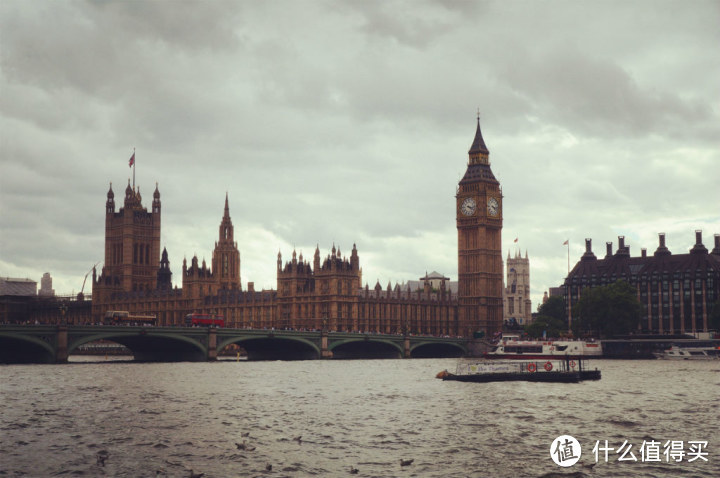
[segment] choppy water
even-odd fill
[[[347,476],[352,465],[364,477],[513,477],[720,476],[719,362],[594,361],[603,372],[602,381],[577,384],[444,382],[433,377],[440,369],[455,369],[455,360],[413,360],[179,363],[167,364],[113,363],[78,363],[66,365],[21,365],[0,367],[0,476],[69,476],[188,477],[192,468],[208,477],[267,476]],[[640,447],[643,440],[708,441],[708,461],[669,463],[641,462]],[[579,464],[561,469],[549,457],[552,440],[565,433],[577,438],[583,448]],[[594,466],[593,446],[598,439],[617,449],[627,439],[638,462],[620,462],[614,452]],[[96,456],[103,449],[109,454],[104,467],[97,464]],[[234,444],[245,440],[255,451],[239,451]],[[400,468],[400,458],[415,459],[411,466]]]

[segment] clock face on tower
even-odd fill
[[[490,198],[487,206],[488,212],[490,216],[497,216],[499,211],[499,204],[496,198]]]
[[[466,198],[462,203],[460,209],[462,213],[466,216],[470,216],[473,215],[476,209],[476,204],[473,198]]]

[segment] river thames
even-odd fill
[[[364,477],[652,477],[669,476],[700,477],[720,476],[719,362],[625,361],[592,361],[589,366],[602,369],[602,380],[575,384],[541,383],[474,383],[444,382],[433,377],[443,369],[455,370],[456,359],[355,360],[345,361],[170,363],[81,362],[87,358],[70,357],[78,362],[65,365],[0,365],[0,476],[63,476],[190,477],[191,469],[207,477],[335,477],[349,475],[351,467]],[[551,443],[560,435],[572,435],[583,449],[571,451],[581,459],[572,467],[560,467],[551,458]],[[400,467],[400,459],[414,460],[410,466]],[[592,449],[599,444],[597,461]]]

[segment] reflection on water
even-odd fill
[[[602,381],[576,384],[443,382],[434,378],[437,371],[456,368],[452,359],[343,361],[174,363],[170,364],[106,363],[104,357],[83,357],[70,365],[17,365],[0,367],[0,476],[48,476],[68,474],[86,476],[189,476],[191,469],[211,477],[246,476],[345,476],[353,466],[359,470],[357,476],[476,477],[555,476],[548,473],[593,477],[632,476],[720,476],[720,426],[717,419],[720,362],[677,363],[666,361],[594,361],[603,371]],[[669,463],[640,461],[640,444],[649,441],[708,440],[708,461]],[[559,468],[550,458],[550,443],[564,433],[575,437],[582,446],[581,460],[571,468]],[[598,439],[617,449],[626,439],[632,446],[637,462],[619,462],[615,454],[594,466],[592,449]],[[241,450],[235,445],[244,441],[255,451]],[[400,467],[400,459],[415,459],[411,466]],[[97,458],[102,451],[108,452],[104,467]]]

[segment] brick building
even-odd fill
[[[665,245],[665,234],[659,234],[659,244],[653,255],[648,255],[646,249],[642,249],[640,257],[631,257],[629,246],[625,245],[625,238],[620,235],[617,252],[612,252],[612,242],[606,242],[606,256],[599,260],[592,251],[591,239],[586,239],[586,251],[565,280],[563,288],[566,304],[573,306],[578,302],[584,288],[608,285],[622,279],[634,286],[643,310],[639,331],[647,333],[691,333],[708,331],[708,316],[713,306],[720,297],[720,233],[714,236],[714,247],[711,252],[702,244],[702,231],[696,231],[695,245],[685,254],[674,255]]]

